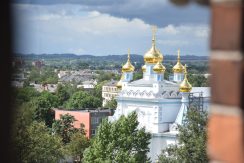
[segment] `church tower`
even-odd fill
[[[156,73],[155,76],[156,81],[163,81],[164,77],[164,73],[166,69],[159,60],[156,65],[153,67],[153,71]]]
[[[192,91],[192,87],[191,85],[188,81],[187,76],[187,68],[185,64],[184,69],[184,79],[180,85],[179,90],[181,92],[182,96],[181,102],[182,104],[179,112],[175,121],[175,122],[171,128],[171,130],[176,130],[177,125],[182,125],[184,118],[184,116],[187,112],[189,105],[189,96],[191,89]]]
[[[128,58],[126,64],[122,66],[122,75],[120,80],[117,84],[117,88],[122,89],[123,86],[127,83],[133,80],[133,73],[135,68],[134,67],[131,63],[130,60],[130,49],[128,49]]]
[[[180,50],[178,50],[178,56],[176,65],[173,67],[173,71],[174,75],[173,77],[173,81],[178,82],[179,82],[183,81],[184,77],[184,66],[181,64],[180,59]]]
[[[164,77],[164,73],[166,69],[165,68],[162,64],[163,59],[163,55],[161,53],[156,47],[156,26],[153,26],[152,31],[152,45],[151,49],[150,49],[145,53],[144,58],[145,65],[143,66],[142,67],[143,75],[143,79],[148,80],[159,81],[163,81]]]

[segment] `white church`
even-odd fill
[[[208,110],[210,101],[210,87],[192,87],[187,78],[187,67],[182,65],[180,58],[180,52],[178,49],[178,57],[176,65],[173,68],[173,81],[165,80],[164,73],[166,69],[163,65],[163,55],[156,47],[156,39],[155,35],[156,29],[153,30],[152,47],[144,54],[144,60],[145,64],[142,68],[143,74],[143,78],[135,81],[133,81],[133,77],[134,67],[131,63],[130,58],[130,53],[128,53],[128,59],[126,63],[122,68],[122,75],[120,80],[117,84],[117,86],[120,90],[117,97],[117,107],[113,116],[109,118],[111,121],[116,120],[122,115],[127,115],[133,111],[137,112],[139,124],[140,127],[145,127],[146,131],[150,132],[152,136],[149,155],[154,163],[163,148],[172,143],[176,143],[177,139],[176,137],[177,133],[177,124],[181,125],[190,102],[190,95],[194,98],[194,94],[201,94],[202,106],[204,110]]]

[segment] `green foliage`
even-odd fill
[[[77,133],[74,133],[71,137],[70,143],[67,144],[66,149],[67,149],[69,154],[74,157],[77,161],[81,162],[82,158],[83,158],[83,154],[86,148],[88,148],[90,144],[88,139],[84,134],[80,132],[75,132]]]
[[[83,61],[82,63],[82,61],[78,61],[76,64],[76,69],[79,69],[77,70],[82,69],[88,69],[89,67],[89,63]]]
[[[69,91],[68,88],[68,86],[64,86],[60,84],[57,86],[57,89],[55,93],[57,95],[59,103],[59,106],[63,106],[65,102],[69,99],[71,95],[70,94],[68,91]]]
[[[103,82],[102,82],[96,85],[94,89],[91,91],[91,95],[101,100],[102,101],[103,100],[102,95],[102,89],[103,85],[107,82],[105,81]]]
[[[204,112],[200,112],[194,109],[190,109],[187,114],[186,117],[186,124],[183,126],[179,126],[179,134],[178,136],[179,140],[179,144],[170,146],[165,150],[162,151],[162,153],[159,158],[159,162],[162,163],[176,163],[180,162],[191,163],[207,163],[208,161],[207,153],[206,148],[207,133],[206,129],[207,123],[207,114]]]
[[[51,135],[48,129],[43,122],[39,123],[39,122],[34,121],[34,110],[29,102],[23,104],[15,110],[17,111],[14,118],[13,128],[12,135],[13,144],[13,148],[15,152],[15,158],[17,162],[22,162],[26,163],[31,162],[35,163],[36,162],[56,162],[63,157],[62,144],[60,137],[55,137]]]
[[[209,86],[209,82],[207,78],[206,78],[202,75],[195,75],[189,74],[188,77],[189,82],[190,82],[193,87],[207,87]]]
[[[109,101],[108,101],[104,107],[104,108],[115,109],[117,108],[117,101],[113,98]]]
[[[101,106],[102,105],[102,101],[99,98],[91,96],[91,95],[86,92],[82,91],[81,91],[74,93],[67,103],[67,108],[74,109],[79,109],[92,108],[96,108]]]
[[[40,93],[35,90],[34,88],[30,87],[26,87],[22,88],[19,88],[15,89],[14,94],[13,92],[15,103],[16,105],[20,105],[24,103],[24,102],[28,102],[32,99],[38,96],[39,96]]]
[[[51,127],[54,117],[54,111],[52,109],[53,107],[57,107],[58,105],[58,97],[46,91],[43,91],[40,96],[36,98],[32,101],[32,106],[35,110],[34,116],[35,120],[42,121],[44,121],[47,126]]]
[[[28,145],[27,150],[25,154],[25,156],[22,161],[27,163],[30,162],[36,163],[43,162],[57,162],[61,159],[63,158],[63,153],[62,142],[60,138],[56,136],[51,135],[48,129],[45,125],[44,123],[33,122],[30,126],[27,127],[27,133],[28,137],[27,139]]]
[[[40,72],[40,70],[36,68],[33,67],[30,72],[29,79],[31,81],[41,81]]]
[[[27,157],[29,148],[29,143],[27,130],[28,126],[30,126],[33,121],[34,110],[33,109],[30,104],[31,103],[25,103],[20,106],[16,107],[16,114],[14,114],[14,119],[12,134],[11,136],[13,141],[13,148],[16,154],[16,160],[18,160],[18,162],[22,162],[23,159]]]
[[[114,162],[121,163],[127,162],[128,163],[136,163],[136,162],[140,163],[149,162],[149,160],[147,157],[147,153],[149,150],[148,146],[150,142],[149,142],[151,137],[150,133],[145,132],[145,128],[139,129],[138,128],[137,114],[134,112],[131,114],[127,116],[129,117],[121,116],[119,120],[114,122],[109,122],[107,119],[102,121],[101,125],[99,126],[97,134],[92,142],[90,147],[85,150],[83,162],[88,163],[92,162],[97,163],[105,162],[110,163]]]
[[[75,128],[74,127],[75,118],[72,116],[68,114],[64,114],[66,115],[61,115],[60,119],[55,121],[53,124],[52,128],[52,132],[60,137],[61,137],[62,141],[66,146],[65,147],[67,154],[73,156],[77,161],[81,161],[81,160],[83,157],[83,153],[85,149],[89,146],[89,142],[88,138],[85,137],[86,133],[84,129],[84,125],[82,123],[79,129]]]
[[[134,74],[134,77],[133,75],[134,80],[142,79],[143,77],[143,72],[141,71],[138,72]]]
[[[56,73],[55,73],[53,68],[49,67],[44,68],[40,69],[33,67],[30,72],[30,75],[28,80],[31,81],[36,81],[34,82],[39,83],[46,84],[44,83],[52,84],[56,84],[58,81],[58,77]]]
[[[66,115],[61,115],[59,120],[55,120],[53,124],[52,125],[52,130],[54,134],[59,135],[62,139],[63,143],[66,144],[70,142],[71,138],[71,137],[74,133],[78,132],[78,129],[74,127],[75,118],[72,116],[68,114],[64,114]]]
[[[109,81],[113,79],[114,80],[118,79],[116,80],[118,80],[119,76],[115,74],[110,72],[98,71],[97,73],[99,74],[96,79],[98,79],[96,80],[100,83],[105,81]]]

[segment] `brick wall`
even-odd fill
[[[55,110],[55,119],[60,119],[60,116],[65,114],[69,114],[73,116],[77,120],[74,123],[74,127],[79,128],[80,128],[80,124],[83,123],[85,126],[86,133],[86,137],[90,138],[91,136],[91,125],[90,116],[90,112],[74,111],[59,110]]]
[[[243,130],[243,90],[244,81],[243,78],[244,73],[243,50],[243,4],[241,0],[212,0],[211,3],[212,20],[211,25],[212,32],[211,39],[210,71],[212,74],[211,82],[212,92],[212,102],[208,127],[208,152],[211,162],[219,162],[242,163],[244,162],[244,146],[243,141],[244,137]]]

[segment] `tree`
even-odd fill
[[[60,84],[57,86],[57,88],[56,92],[55,92],[57,96],[59,101],[59,105],[62,106],[70,97],[70,95],[66,87]]]
[[[26,87],[24,88],[18,88],[14,90],[15,92],[13,93],[15,102],[16,105],[20,105],[26,102],[28,102],[32,99],[39,96],[41,94],[34,89],[35,88],[30,87]]]
[[[29,79],[30,81],[34,81],[39,83],[41,80],[40,74],[40,70],[34,67],[33,67],[30,72]]]
[[[83,153],[85,149],[89,146],[89,141],[87,137],[86,136],[85,137],[86,133],[84,129],[84,124],[81,124],[79,129],[75,128],[74,126],[75,118],[72,116],[68,114],[64,114],[66,115],[61,115],[60,119],[55,121],[53,124],[52,130],[54,134],[59,136],[62,138],[62,142],[64,143],[67,154],[68,154],[74,157],[77,161],[81,161],[81,160],[83,157]]]
[[[114,122],[109,122],[107,119],[103,120],[101,124],[98,128],[97,134],[91,144],[91,146],[86,149],[84,153],[84,157],[83,161],[86,163],[91,162],[97,163],[104,162],[116,162],[120,163],[129,162],[127,163],[136,162],[141,163],[150,161],[147,157],[147,153],[149,150],[148,144],[149,146],[151,136],[150,133],[145,132],[145,128],[138,129],[139,122],[137,120],[137,114],[134,112],[131,114],[127,116],[129,117],[121,116],[119,120]]]
[[[209,82],[207,78],[206,78],[202,75],[195,75],[189,74],[189,82],[193,85],[191,86],[198,87],[208,87],[209,86]]]
[[[87,92],[81,91],[74,93],[67,103],[67,107],[71,109],[79,109],[92,108],[96,108],[101,106],[102,105],[102,101],[98,98],[94,97],[90,95]]]
[[[22,162],[23,159],[27,157],[29,148],[29,140],[28,138],[29,136],[27,132],[27,128],[32,124],[33,120],[34,111],[30,103],[25,103],[20,106],[18,106],[16,107],[16,111],[14,115],[14,120],[11,134],[12,140],[13,148],[15,152],[15,155],[17,162]]]
[[[206,132],[207,128],[206,129],[207,121],[207,113],[205,112],[200,112],[193,108],[187,112],[185,125],[181,126],[179,126],[179,136],[178,134],[179,143],[175,145],[173,145],[162,151],[162,153],[159,158],[159,162],[162,163],[176,163],[180,162],[193,163],[203,163],[208,162],[208,159],[206,149],[206,144],[207,136]]]
[[[134,74],[134,80],[142,79],[143,77],[143,73],[144,72],[140,71]]]
[[[115,109],[117,108],[117,101],[113,98],[109,101],[108,101],[104,107],[104,108]]]
[[[30,72],[30,75],[28,79],[30,81],[36,81],[34,82],[45,84],[45,83],[52,84],[56,84],[58,81],[58,75],[55,73],[53,68],[49,67],[44,68],[40,69],[33,67]]]
[[[34,122],[27,128],[28,142],[28,147],[26,151],[25,156],[22,161],[27,163],[30,162],[36,163],[43,162],[57,162],[61,159],[63,158],[63,150],[61,138],[51,135],[48,128],[47,128],[43,122]]]
[[[69,154],[73,156],[77,161],[81,162],[82,158],[83,158],[83,154],[86,148],[88,148],[90,143],[89,142],[88,138],[84,134],[80,132],[75,132],[77,133],[74,133],[71,137],[70,143],[67,144],[66,149],[67,149]]]
[[[35,110],[34,116],[35,120],[42,121],[44,121],[47,126],[50,127],[52,126],[52,124],[54,117],[54,111],[52,109],[53,107],[57,107],[58,105],[58,100],[57,96],[54,95],[46,91],[43,91],[40,96],[32,100],[32,106]]]
[[[102,89],[103,85],[107,82],[105,81],[102,82],[96,85],[94,89],[90,92],[91,95],[101,100],[102,101],[103,100],[102,93]]]
[[[115,78],[115,74],[110,72],[107,72],[102,71],[98,72],[100,74],[97,76],[97,80],[99,83],[104,81],[108,81]]]
[[[74,127],[75,118],[71,115],[67,114],[63,115],[61,115],[59,120],[55,120],[52,126],[52,130],[54,134],[59,135],[62,139],[63,143],[66,144],[70,142],[71,138],[71,137],[74,133],[78,132],[78,129]]]

